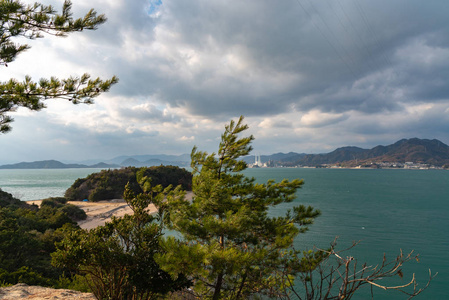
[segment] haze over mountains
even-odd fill
[[[438,166],[449,166],[449,146],[436,139],[431,140],[425,139],[412,138],[410,139],[403,139],[393,144],[386,146],[379,145],[371,149],[364,149],[353,146],[348,146],[339,148],[329,153],[323,154],[310,154],[290,152],[288,153],[278,153],[270,155],[264,155],[260,157],[261,163],[268,163],[269,166],[306,166],[339,165],[345,167],[354,167],[358,165],[382,163],[403,163],[410,162]],[[190,164],[190,154],[177,155],[145,155],[121,156],[108,160],[66,164],[53,160],[33,162],[24,162],[0,166],[0,169],[46,169],[69,168],[115,168],[129,166],[141,167],[146,166],[171,165],[182,167],[188,167]],[[255,163],[255,155],[245,157],[244,160],[249,163]]]

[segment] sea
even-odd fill
[[[414,274],[418,283],[418,288],[425,286],[429,277],[429,272],[438,274],[431,282],[429,287],[415,299],[449,299],[449,290],[447,286],[449,279],[449,170],[368,169],[325,169],[303,168],[253,168],[244,171],[247,176],[255,178],[257,182],[263,183],[270,179],[276,180],[301,178],[305,182],[293,203],[284,204],[269,211],[274,215],[282,215],[293,206],[301,204],[319,209],[321,214],[307,232],[299,236],[295,242],[295,248],[305,250],[316,248],[325,249],[337,238],[337,250],[343,250],[352,246],[355,241],[359,244],[349,250],[340,254],[343,257],[352,257],[357,260],[359,266],[366,262],[370,266],[380,265],[385,254],[387,260],[394,260],[400,252],[419,254],[419,261],[412,260],[403,266],[403,280],[391,282],[386,279],[379,284],[401,285],[408,282]],[[92,173],[101,171],[98,169],[40,169],[38,170],[0,170],[0,188],[5,191],[24,201],[35,200],[64,195],[65,190],[78,178],[83,178]],[[386,292],[378,288],[373,288],[374,299],[407,299],[406,295],[393,291]],[[371,299],[371,289],[365,288],[352,299]]]

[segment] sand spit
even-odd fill
[[[78,222],[79,226],[84,229],[91,229],[100,226],[104,225],[106,222],[111,221],[112,216],[121,217],[127,214],[133,214],[132,210],[126,202],[122,199],[114,199],[112,200],[108,200],[95,202],[73,201],[66,202],[76,206],[84,210],[87,215],[87,219]],[[42,200],[38,200],[34,201],[28,201],[29,204],[35,204],[40,206]],[[155,205],[150,205],[149,209],[151,213],[156,211]]]
[[[111,221],[112,216],[118,217],[122,217],[126,214],[133,214],[132,210],[126,202],[122,199],[116,199],[108,201],[90,202],[72,201],[68,202],[79,207],[85,211],[87,215],[87,220],[79,221],[78,224],[81,228],[86,229],[91,229],[100,226],[104,225],[106,222]],[[150,205],[149,210],[151,213],[156,211],[155,205]]]
[[[85,211],[87,215],[87,220],[79,221],[78,224],[81,228],[86,229],[91,229],[100,226],[104,225],[106,222],[110,221],[112,216],[121,217],[127,214],[133,214],[132,210],[126,202],[122,199],[114,199],[108,200],[95,202],[73,201],[69,201],[68,203],[79,207]],[[40,199],[35,201],[29,201],[26,203],[40,205],[42,201]],[[187,192],[186,199],[191,200],[193,196],[193,192]],[[150,205],[148,209],[149,209],[150,213],[156,212],[154,205]]]

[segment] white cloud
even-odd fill
[[[347,115],[343,114],[324,113],[316,110],[311,110],[306,114],[301,117],[301,124],[302,124],[307,127],[312,127],[317,128],[331,125],[335,125],[335,124],[347,119],[348,117]]]
[[[193,136],[188,137],[186,136],[182,136],[182,137],[178,139],[181,141],[194,141],[195,139],[195,137]]]

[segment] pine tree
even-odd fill
[[[173,190],[170,186],[164,189],[161,185],[152,186],[149,178],[145,176],[145,168],[137,173],[137,180],[141,186],[143,192],[135,195],[129,183],[125,186],[124,198],[134,213],[119,218],[113,217],[112,221],[91,230],[75,229],[68,228],[62,241],[56,244],[57,251],[52,254],[52,262],[55,266],[65,268],[84,277],[95,296],[99,299],[122,299],[127,300],[142,299],[160,299],[167,294],[190,286],[191,282],[182,274],[173,280],[167,272],[160,269],[154,258],[154,254],[163,251],[159,245],[159,239],[163,234],[163,224],[161,223],[165,205],[164,200],[186,194],[178,187]],[[152,203],[158,210],[157,214],[149,214],[148,207]]]
[[[106,21],[105,15],[98,15],[92,8],[83,18],[73,19],[71,9],[72,5],[70,1],[66,0],[62,9],[62,13],[58,14],[52,6],[48,6],[38,3],[31,5],[25,5],[15,0],[1,0],[0,5],[0,67],[6,67],[16,59],[17,55],[29,49],[30,45],[13,43],[13,39],[20,37],[32,40],[43,37],[43,33],[59,36],[65,36],[69,33],[84,30],[95,30],[98,26]],[[68,100],[75,104],[80,103],[89,104],[93,102],[93,98],[109,90],[112,85],[119,81],[115,76],[107,80],[91,79],[89,73],[78,77],[72,77],[65,79],[60,79],[53,77],[35,82],[28,76],[21,82],[13,78],[6,82],[0,82],[0,133],[5,133],[11,130],[10,123],[14,120],[7,113],[15,111],[19,107],[25,107],[32,110],[39,110],[46,107],[42,100],[54,98],[60,98]]]
[[[288,287],[275,281],[276,273],[281,273],[283,256],[290,253],[294,238],[300,233],[306,231],[307,227],[320,212],[310,207],[296,206],[286,212],[286,216],[276,217],[270,216],[270,209],[284,203],[292,202],[296,197],[295,193],[303,184],[302,180],[284,180],[278,183],[269,180],[266,184],[256,184],[254,178],[246,178],[241,172],[247,167],[245,162],[238,159],[250,153],[253,136],[238,138],[239,134],[248,128],[242,117],[236,122],[232,121],[226,127],[219,146],[218,154],[198,151],[194,148],[191,155],[192,160],[193,178],[192,188],[194,195],[192,201],[176,198],[168,202],[168,214],[167,218],[170,228],[179,234],[180,238],[174,236],[162,239],[162,245],[167,253],[156,255],[156,261],[174,277],[181,273],[193,278],[195,295],[203,299],[243,299],[255,294],[275,296]]]

